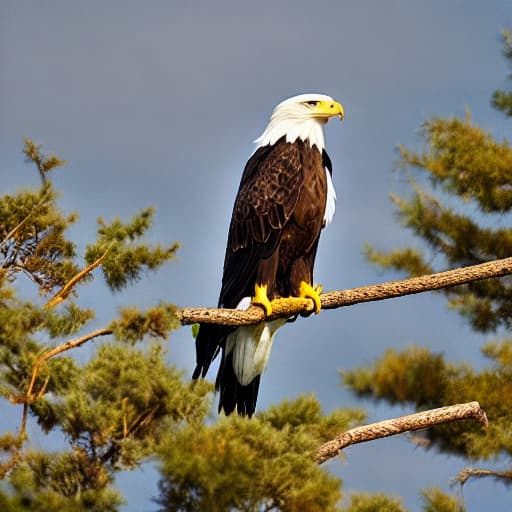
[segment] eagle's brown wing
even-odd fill
[[[235,308],[241,299],[253,296],[257,269],[259,261],[272,255],[279,244],[281,231],[292,215],[300,193],[303,181],[300,152],[297,145],[286,143],[284,137],[274,145],[259,148],[248,161],[244,170],[234,206],[228,237],[221,291],[219,299],[219,307]],[[205,375],[212,361],[216,356],[226,337],[235,328],[227,326],[202,324],[196,339],[197,365],[193,375],[194,379]],[[259,378],[251,386],[251,394],[257,394],[257,385]]]
[[[283,137],[275,145],[259,148],[248,161],[243,174],[234,207],[230,227],[224,265],[222,288],[218,305],[225,307],[235,307],[242,298],[253,294],[257,268],[260,260],[270,257],[279,244],[281,231],[292,215],[299,197],[303,181],[303,168],[298,145],[287,143]]]

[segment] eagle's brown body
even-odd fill
[[[255,282],[268,285],[267,293],[270,299],[298,295],[300,282],[304,280],[312,284],[313,265],[319,236],[323,225],[327,188],[324,162],[328,162],[327,154],[322,155],[316,146],[310,147],[308,143],[299,140],[289,144],[282,139],[273,146],[258,149],[246,165],[232,214],[224,265],[224,271],[219,307],[236,307],[241,299],[253,293]]]
[[[249,160],[243,174],[234,207],[228,237],[219,307],[235,308],[244,297],[250,297],[254,291],[255,284],[267,285],[268,298],[298,296],[301,281],[313,285],[313,267],[320,234],[324,222],[327,188],[326,168],[331,171],[330,159],[325,151],[300,140],[288,144],[282,137],[275,145],[259,148]],[[216,381],[216,387],[220,392],[219,409],[223,409],[227,415],[237,407],[239,413],[253,415],[259,384],[259,376],[246,386],[239,384],[233,371],[230,354],[224,354]],[[219,348],[225,349],[226,336],[235,328],[203,324],[200,329],[196,342],[197,352],[197,366],[193,376],[205,375]]]

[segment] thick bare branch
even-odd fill
[[[512,257],[472,266],[455,269],[439,273],[391,282],[338,291],[332,291],[321,294],[321,301],[322,309],[333,309],[365,302],[375,301],[461,285],[470,282],[512,274]],[[182,308],[177,310],[176,315],[183,325],[198,323],[210,323],[228,325],[248,325],[258,323],[265,318],[263,310],[256,306],[252,306],[245,310],[206,308]],[[311,299],[278,299],[272,302],[273,308],[273,315],[268,318],[288,317],[299,314],[310,313],[314,307]]]
[[[454,479],[454,483],[459,483],[462,485],[466,483],[469,478],[475,478],[491,477],[505,482],[510,485],[512,482],[512,470],[499,471],[495,471],[487,469],[470,468],[466,468],[458,473],[457,477]]]
[[[489,425],[485,412],[476,401],[463,404],[459,404],[421,412],[354,428],[346,432],[339,434],[336,438],[321,445],[316,452],[315,461],[320,464],[334,457],[343,449],[351,445],[400,434],[406,432],[418,430],[448,422],[472,419],[480,422],[485,429]]]

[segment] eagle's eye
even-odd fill
[[[313,107],[318,105],[319,103],[319,101],[313,100],[311,101],[307,101],[306,104],[310,106],[314,106]]]

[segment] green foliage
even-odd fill
[[[159,243],[152,248],[146,243],[139,241],[151,226],[154,213],[153,208],[147,208],[136,215],[128,222],[124,223],[117,217],[111,224],[107,224],[102,218],[98,218],[98,239],[94,244],[88,245],[85,255],[85,260],[89,265],[96,261],[106,252],[107,256],[102,263],[102,267],[105,279],[109,287],[113,290],[119,290],[139,279],[144,270],[155,270],[163,264],[173,258],[179,246],[178,242],[163,248]]]
[[[512,456],[512,440],[509,433],[512,405],[512,368],[507,357],[512,351],[512,340],[485,346],[484,351],[492,360],[493,365],[478,372],[466,365],[456,365],[447,363],[442,355],[432,353],[425,348],[412,347],[402,352],[388,350],[383,357],[375,362],[372,367],[344,372],[342,376],[344,383],[348,385],[360,396],[383,399],[391,403],[412,402],[419,410],[477,400],[484,409],[491,420],[489,428],[485,431],[477,424],[456,422],[428,429],[425,434],[430,445],[437,447],[444,451],[457,453],[473,459],[491,458],[501,455]]]
[[[151,225],[154,210],[146,209],[125,223],[118,219],[109,224],[100,220],[97,240],[88,245],[82,264],[77,264],[78,255],[75,243],[67,238],[67,230],[77,219],[77,214],[65,215],[57,206],[57,197],[47,173],[65,163],[54,155],[45,156],[38,145],[27,139],[23,150],[28,160],[35,164],[42,178],[39,190],[26,190],[0,197],[0,395],[20,408],[20,427],[17,433],[0,433],[0,477],[9,477],[0,492],[0,509],[8,511],[116,511],[124,500],[113,487],[115,472],[134,467],[157,452],[165,433],[202,423],[210,407],[211,384],[204,382],[192,384],[175,368],[167,364],[161,344],[178,325],[173,304],[162,303],[143,312],[134,306],[122,308],[118,317],[102,330],[87,332],[87,327],[97,312],[78,306],[76,288],[92,280],[94,269],[101,264],[109,290],[117,290],[140,278],[143,272],[156,270],[173,257],[178,246],[150,246],[142,240]],[[40,428],[43,435],[52,431],[62,437],[64,449],[56,453],[28,449],[27,422],[30,416]],[[68,351],[100,336],[111,336],[109,343],[95,343],[97,348],[86,363],[78,364]],[[31,300],[21,299],[18,294],[21,276],[26,276],[38,286]],[[42,303],[41,298],[51,292],[60,299]],[[35,290],[24,286],[24,296]]]
[[[391,196],[397,207],[401,222],[423,240],[436,256],[441,265],[464,266],[507,257],[512,253],[512,230],[508,227],[487,227],[481,225],[482,213],[470,217],[463,213],[464,203],[471,201],[484,213],[506,213],[512,210],[512,150],[507,141],[496,142],[491,135],[472,125],[469,120],[433,118],[424,125],[424,133],[428,148],[420,154],[400,147],[401,166],[428,175],[434,187],[439,186],[453,198],[449,205],[444,204],[440,199],[415,184],[412,197],[408,199]],[[503,325],[509,327],[512,321],[512,288],[510,279],[480,281],[443,291],[450,299],[450,306],[459,311],[470,320],[473,327],[481,331],[492,331]],[[382,253],[369,247],[366,252],[371,261],[383,267],[405,271],[412,276],[437,270],[429,263],[432,258],[412,249],[396,249],[389,253]]]
[[[54,154],[48,155],[42,153],[41,149],[43,145],[37,145],[30,138],[25,138],[23,152],[29,162],[33,162],[36,166],[40,174],[43,184],[46,182],[46,174],[58,167],[65,166],[67,162]]]
[[[364,418],[360,411],[338,411],[326,416],[322,414],[320,405],[314,397],[308,396],[285,402],[252,419],[233,417],[223,418],[214,425],[187,428],[171,434],[163,446],[161,455],[162,461],[159,503],[162,511],[220,511],[235,510],[244,511],[267,510],[294,511],[320,511],[339,510],[338,503],[341,496],[339,480],[320,469],[311,455],[321,442],[325,441]]]
[[[172,367],[166,366],[160,345],[155,345],[145,352],[119,344],[107,344],[100,347],[95,355],[82,371],[82,375],[72,391],[67,395],[64,403],[55,405],[60,408],[58,416],[64,418],[59,426],[69,438],[92,457],[113,465],[120,464],[125,467],[132,467],[145,456],[149,455],[158,443],[163,430],[167,429],[169,423],[176,425],[186,422],[195,423],[203,419],[210,406],[210,401],[205,399],[211,388],[209,384],[202,382],[195,386],[190,383],[184,384],[181,379],[182,374]]]
[[[27,452],[23,460],[15,469],[10,479],[13,492],[0,495],[0,504],[4,499],[4,511],[9,512],[14,512],[30,510],[37,512],[59,512],[63,511],[78,512],[115,512],[123,502],[121,495],[111,487],[112,477],[100,464],[93,464],[80,450],[73,452],[57,453]]]
[[[419,251],[409,248],[393,250],[388,253],[382,253],[375,250],[368,244],[364,247],[364,254],[370,262],[385,268],[392,268],[402,270],[406,270],[411,277],[419,276],[431,273],[432,271],[431,267],[424,262],[422,255]]]
[[[51,338],[58,338],[64,336],[68,336],[76,334],[84,325],[95,317],[95,312],[91,309],[82,309],[77,304],[69,303],[64,306],[61,310],[55,311],[45,311],[45,327],[48,333]]]
[[[472,124],[469,116],[464,120],[456,118],[447,119],[434,117],[423,125],[423,135],[427,143],[427,149],[421,153],[412,152],[400,146],[401,165],[426,170],[434,185],[441,185],[446,191],[456,195],[466,201],[473,200],[484,213],[508,211],[512,205],[512,191],[508,186],[512,180],[512,149],[507,141],[496,141],[491,134]]]
[[[423,512],[465,512],[466,509],[462,501],[454,497],[444,493],[439,489],[435,487],[422,491],[423,501]]]
[[[146,335],[155,338],[166,338],[168,333],[172,330],[178,328],[180,324],[175,315],[175,305],[162,303],[158,306],[150,309],[145,312],[141,312],[137,308],[131,307],[121,308],[119,318],[110,325],[114,335],[118,340],[122,340],[134,343],[142,340]]]
[[[455,369],[447,367],[442,356],[438,354],[432,354],[426,349],[414,346],[403,352],[398,352],[392,349],[388,349],[383,356],[370,368],[340,372],[345,384],[349,386],[360,396],[380,398],[384,398],[393,404],[404,402],[416,403],[418,407],[427,409],[435,406],[439,396],[444,394],[447,380],[456,373]]]
[[[56,204],[57,195],[49,182],[37,191],[21,191],[14,195],[3,195],[0,199],[0,280],[13,279],[16,274],[23,273],[38,285],[41,293],[47,293],[68,281],[79,270],[73,260],[75,253],[75,245],[65,238],[65,230],[78,219],[76,214],[64,216]]]
[[[263,421],[270,424],[274,428],[279,430],[288,429],[298,433],[303,430],[315,438],[315,447],[332,438],[341,431],[346,430],[362,423],[367,416],[362,409],[336,409],[328,415],[323,415],[320,403],[313,395],[304,395],[292,400],[285,400],[276,406],[272,406],[266,411],[258,413],[258,417]]]
[[[387,496],[383,494],[355,494],[355,493],[350,496],[350,502],[347,508],[343,508],[343,512],[408,512],[403,506],[400,499]]]
[[[500,341],[490,342],[483,345],[482,350],[483,354],[493,360],[498,364],[506,371],[512,371],[512,340],[508,339],[505,339]]]
[[[422,242],[423,250],[415,248],[400,248],[382,252],[368,246],[366,250],[367,259],[380,267],[402,271],[411,276],[508,257],[512,254],[512,231],[509,220],[512,213],[512,148],[507,140],[497,140],[489,133],[474,125],[468,113],[464,119],[433,117],[424,124],[422,134],[425,144],[422,150],[411,150],[400,146],[398,168],[408,173],[411,190],[410,197],[390,196],[396,206],[398,220]],[[454,364],[446,361],[442,354],[435,354],[424,348],[412,347],[403,351],[388,350],[370,367],[344,372],[341,379],[359,396],[394,403],[411,403],[419,410],[451,404],[477,400],[489,417],[490,425],[485,433],[479,425],[456,422],[426,430],[421,445],[434,447],[443,452],[455,453],[473,460],[502,457],[510,461],[512,454],[512,439],[509,432],[512,419],[512,339],[485,344],[481,350],[490,360],[491,365],[478,371],[467,364]],[[462,314],[476,331],[489,332],[512,326],[512,278],[491,279],[443,290],[448,299],[448,306]],[[424,510],[430,512],[462,512],[465,508],[458,500],[434,488],[423,492]],[[492,99],[493,106],[512,117],[512,92],[496,91]],[[512,33],[504,32],[504,55],[512,63]],[[476,476],[492,476],[509,483],[510,471],[484,471]]]
[[[495,108],[503,112],[506,116],[511,117],[512,115],[512,92],[510,91],[497,90],[493,95],[492,99],[492,103]],[[503,36],[504,50],[504,56],[512,63],[512,33],[509,31],[503,31],[502,36]]]

